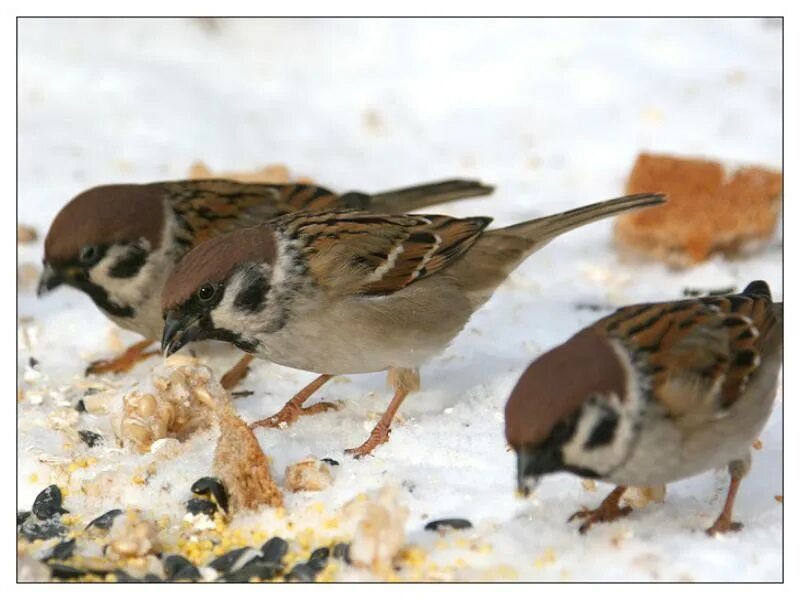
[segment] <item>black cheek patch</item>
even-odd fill
[[[246,288],[239,292],[234,300],[234,307],[244,312],[255,313],[259,312],[264,306],[266,299],[268,287],[267,283],[264,277],[259,275],[250,281]]]
[[[148,251],[139,246],[131,246],[113,267],[109,271],[109,275],[114,278],[124,279],[131,278],[138,274],[139,272],[146,263],[148,256]]]
[[[589,438],[583,446],[587,450],[607,445],[612,442],[616,430],[619,422],[619,416],[616,412],[610,411],[605,412],[599,421],[595,426]]]

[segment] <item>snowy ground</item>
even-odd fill
[[[456,215],[489,214],[500,225],[619,195],[637,152],[646,149],[781,167],[781,29],[773,20],[585,20],[401,21],[383,20],[141,21],[23,20],[20,25],[20,221],[44,233],[58,208],[80,190],[100,183],[183,178],[192,162],[201,159],[215,169],[245,169],[278,162],[333,189],[373,191],[453,176],[476,177],[498,186],[493,197],[447,206]],[[611,223],[604,222],[570,234],[528,260],[473,319],[445,353],[422,370],[424,389],[405,402],[388,444],[363,461],[343,457],[342,449],[361,442],[391,397],[380,374],[339,378],[319,396],[345,402],[341,411],[308,418],[285,431],[261,430],[257,436],[280,477],[285,466],[310,454],[340,460],[335,485],[322,493],[287,495],[289,513],[319,502],[334,508],[361,492],[395,482],[411,512],[406,533],[442,565],[464,557],[454,577],[532,580],[780,580],[782,576],[782,448],[782,413],[779,399],[736,505],[736,516],[747,525],[741,534],[710,540],[702,532],[719,510],[728,481],[725,472],[710,473],[670,486],[665,504],[652,504],[622,522],[597,527],[583,537],[565,519],[582,505],[598,503],[608,486],[587,492],[576,477],[560,476],[545,481],[531,504],[515,498],[513,454],[505,452],[502,419],[503,404],[520,371],[536,356],[604,314],[576,308],[581,303],[616,305],[681,297],[682,289],[740,287],[755,278],[768,280],[777,298],[782,296],[780,238],[752,257],[735,261],[716,260],[694,269],[674,273],[657,264],[623,264],[611,245]],[[30,290],[19,291],[19,317],[32,317],[33,345],[19,344],[18,373],[34,355],[50,387],[70,384],[90,359],[109,356],[111,324],[79,292],[64,290],[38,301]],[[25,510],[51,477],[53,466],[38,461],[40,454],[76,458],[44,423],[57,404],[50,397],[41,404],[19,403],[19,507]],[[162,466],[158,477],[176,483],[173,497],[120,484],[107,492],[118,502],[180,512],[189,484],[209,471],[213,443],[202,439],[190,444],[182,459]],[[312,375],[260,362],[242,386],[255,394],[236,403],[247,422],[271,414]],[[491,544],[490,554],[470,554],[453,541],[422,530],[425,521],[445,517],[465,517],[477,527],[458,536]],[[237,355],[218,346],[207,359],[218,374],[234,362]],[[41,240],[19,250],[19,263],[40,263]],[[121,474],[135,471],[138,458],[115,455],[109,464]],[[146,380],[160,357],[138,367],[126,381]],[[108,419],[84,416],[84,424],[110,434]],[[97,513],[114,506],[82,506],[78,497],[71,507]],[[82,474],[90,479],[102,462]],[[21,380],[23,391],[38,386]]]

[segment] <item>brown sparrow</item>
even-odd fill
[[[391,420],[407,394],[419,388],[418,366],[442,351],[517,265],[552,239],[572,229],[627,210],[663,203],[661,195],[641,194],[600,203],[500,229],[485,231],[491,217],[455,218],[436,215],[386,215],[347,211],[288,214],[261,226],[218,237],[196,247],[181,260],[165,284],[162,299],[166,322],[161,348],[169,355],[191,341],[206,339],[226,340],[247,352],[286,366],[322,374],[272,417],[253,424],[274,426],[295,421],[299,416],[333,408],[326,402],[302,409],[303,402],[333,375],[387,371],[396,394],[366,443],[349,451],[361,457],[388,439]]]
[[[124,372],[137,361],[157,352],[144,353],[145,348],[162,336],[163,322],[160,306],[161,290],[168,275],[179,259],[198,243],[231,230],[261,223],[271,218],[296,211],[357,208],[378,211],[411,211],[434,204],[491,193],[493,188],[476,181],[451,180],[370,195],[354,192],[338,195],[317,185],[240,183],[232,180],[210,179],[143,184],[108,185],[90,189],[73,198],[56,216],[45,239],[44,269],[38,288],[39,296],[64,283],[87,293],[102,312],[122,328],[140,333],[145,339],[129,349],[117,360],[94,362],[86,372]],[[224,382],[228,388],[246,369],[247,356]]]
[[[755,280],[741,293],[679,301],[627,306],[581,331],[565,343],[542,355],[526,369],[510,396],[505,411],[507,440],[518,456],[518,489],[527,496],[542,475],[564,471],[618,485],[596,510],[579,511],[571,518],[583,518],[582,534],[595,522],[610,521],[630,513],[630,507],[621,508],[618,503],[627,486],[647,487],[666,484],[726,465],[732,480],[722,512],[707,532],[711,534],[737,530],[742,526],[730,518],[739,483],[750,468],[750,447],[770,416],[782,360],[783,304],[773,302],[768,284]]]

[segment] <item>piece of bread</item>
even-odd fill
[[[716,251],[729,256],[769,239],[774,232],[781,205],[782,173],[756,167],[743,167],[728,175],[720,163],[707,160],[681,158],[665,155],[640,154],[629,177],[626,194],[663,192],[667,194],[668,202],[660,206],[630,212],[618,217],[615,226],[615,240],[619,247],[662,260],[674,267],[685,267],[708,259]]]
[[[214,475],[222,480],[229,495],[232,512],[249,509],[254,509],[264,506],[279,507],[283,505],[283,494],[271,476],[269,462],[250,428],[238,416],[228,402],[221,405],[218,411],[220,434],[214,458],[213,469]]]

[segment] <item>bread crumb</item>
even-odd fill
[[[330,486],[334,480],[330,469],[327,464],[312,457],[310,457],[287,467],[285,473],[285,485],[287,489],[293,492],[302,491],[320,491]]]
[[[17,241],[18,245],[32,243],[38,239],[38,233],[34,227],[20,224],[19,223],[17,233]]]
[[[384,486],[373,498],[361,504],[361,516],[358,522],[350,548],[350,557],[354,565],[369,568],[378,573],[390,572],[394,558],[400,553],[405,541],[405,523],[409,514],[408,509],[397,500],[398,488],[391,486]],[[353,500],[348,505],[352,505]]]
[[[217,411],[220,429],[220,435],[215,453],[212,471],[224,484],[229,496],[231,512],[247,509],[255,509],[262,506],[280,507],[284,504],[282,493],[272,478],[269,467],[269,463],[253,433],[244,421],[239,418],[229,402],[223,402]]]
[[[622,497],[623,503],[636,509],[640,509],[654,502],[663,502],[666,494],[666,485],[660,485],[651,487],[628,487]]]
[[[763,444],[761,440],[759,439],[758,439],[753,442],[752,447],[756,450],[760,450],[763,448]]]
[[[40,273],[40,270],[38,266],[29,262],[18,264],[17,271],[17,282],[19,290],[27,292],[32,291],[36,288]]]
[[[584,490],[589,492],[593,492],[597,490],[597,485],[595,481],[591,479],[581,479],[581,484]]]
[[[783,495],[775,495],[774,498],[777,502],[782,503],[783,503]]]

